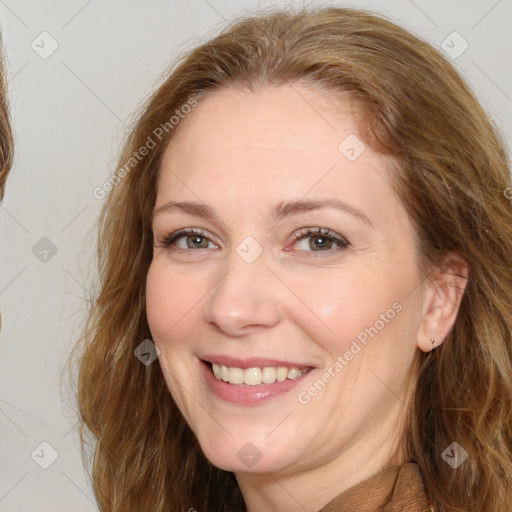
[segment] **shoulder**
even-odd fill
[[[346,490],[325,506],[318,512],[351,512],[355,510],[362,512],[430,512],[431,508],[425,489],[423,481],[418,465],[414,463],[407,463],[387,468]]]

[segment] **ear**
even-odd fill
[[[444,258],[442,267],[436,267],[431,273],[426,281],[424,289],[423,316],[418,332],[417,343],[418,348],[424,352],[429,352],[442,343],[454,325],[468,280],[468,264],[458,253],[450,252]]]

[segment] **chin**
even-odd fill
[[[286,466],[277,462],[273,457],[270,461],[262,455],[260,450],[260,453],[254,451],[250,456],[248,453],[244,455],[243,459],[239,461],[238,457],[228,457],[224,454],[216,453],[205,453],[206,458],[215,466],[223,470],[235,473],[252,473],[256,474],[263,473],[275,473],[280,471],[286,467]]]
[[[207,441],[199,439],[200,446],[207,459],[215,466],[225,471],[238,472],[259,473],[278,472],[283,470],[297,462],[297,446],[281,438],[277,438],[271,442],[262,435],[231,437],[227,435],[222,439],[211,439]],[[290,459],[290,454],[294,454],[294,460]],[[248,441],[251,437],[255,441]]]

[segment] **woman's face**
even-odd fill
[[[231,88],[210,93],[180,124],[164,155],[159,179],[153,228],[155,242],[154,255],[147,278],[147,316],[154,341],[161,352],[159,359],[169,390],[213,465],[240,473],[292,472],[317,468],[356,467],[385,459],[392,452],[415,375],[418,331],[423,313],[423,296],[412,225],[390,185],[392,161],[374,152],[357,138],[358,131],[348,100],[334,102],[325,93],[296,84],[259,90],[256,94]]]

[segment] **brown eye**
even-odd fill
[[[209,241],[206,237],[199,235],[190,235],[186,237],[186,241],[187,247],[191,249],[200,248],[208,248]]]
[[[342,236],[328,229],[318,228],[305,228],[295,235],[296,241],[296,249],[307,252],[334,252],[334,250],[347,248],[349,246],[349,242]]]
[[[314,251],[319,251],[331,249],[333,245],[333,240],[325,236],[313,236],[309,238],[309,247]]]
[[[171,250],[178,249],[182,250],[197,249],[209,249],[217,247],[206,234],[196,228],[192,229],[183,229],[169,235],[162,240],[162,243]]]

